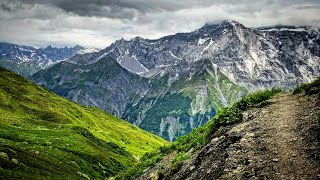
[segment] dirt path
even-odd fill
[[[234,125],[224,126],[218,129],[213,135],[211,140],[201,149],[193,154],[182,166],[177,172],[170,173],[170,169],[165,168],[163,179],[231,179],[320,179],[320,127],[317,121],[316,112],[320,111],[320,99],[314,96],[313,97],[293,95],[288,93],[282,93],[277,95],[266,103],[261,107],[243,113],[243,122]],[[146,172],[140,179],[157,179],[157,167]],[[158,163],[159,168],[164,166]]]
[[[292,179],[311,179],[318,175],[319,171],[313,162],[308,158],[309,154],[305,151],[307,144],[303,143],[307,137],[302,132],[303,128],[299,125],[310,125],[310,120],[312,121],[312,114],[310,114],[311,107],[305,105],[304,100],[300,99],[295,96],[289,96],[286,94],[282,94],[275,97],[273,105],[269,106],[270,111],[263,116],[260,122],[263,127],[264,125],[266,134],[265,139],[270,150],[269,155],[280,161],[274,164],[275,169],[277,172],[276,177],[280,175],[281,178]],[[305,123],[300,123],[306,119]]]
[[[233,171],[224,174],[219,178],[224,179],[235,178],[239,179],[243,178],[262,179],[266,178],[275,179],[320,179],[319,148],[319,126],[317,125],[315,113],[317,106],[314,98],[301,97],[283,93],[276,96],[270,101],[270,105],[260,109],[256,109],[245,113],[246,119],[244,123],[234,127],[231,131],[245,133],[242,139],[233,145],[240,147],[245,150],[245,154],[238,154],[234,152],[232,147],[230,148],[229,159],[248,159],[244,166],[237,166],[239,171]],[[227,159],[226,165],[230,164]]]

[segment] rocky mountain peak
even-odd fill
[[[237,29],[241,28],[245,29],[246,27],[242,24],[236,21],[232,20],[225,20],[220,23],[206,23],[204,26],[197,30],[197,32],[201,32],[205,33],[206,32],[210,32],[219,30],[230,29],[237,28]]]
[[[134,41],[140,41],[145,39],[139,36],[137,36],[132,39]]]
[[[301,83],[313,80],[320,73],[320,56],[319,52],[320,42],[317,35],[311,35],[306,31],[295,29],[289,31],[285,30],[261,29],[248,28],[235,21],[224,21],[219,24],[206,24],[201,28],[189,33],[179,33],[154,40],[148,40],[137,37],[127,41],[122,38],[100,52],[76,56],[71,59],[73,63],[56,65],[33,76],[34,81],[53,90],[57,93],[84,105],[97,107],[120,117],[144,129],[161,136],[171,141],[208,121],[215,113],[217,109],[228,106],[250,91],[278,87],[289,89]]]
[[[229,25],[236,26],[240,26],[244,27],[245,26],[237,21],[233,20],[223,20],[221,23],[221,25]]]

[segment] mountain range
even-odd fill
[[[8,43],[0,43],[0,66],[4,67],[24,76],[27,77],[40,70],[48,67],[54,64],[68,59],[76,54],[80,54],[99,51],[96,49],[85,48],[79,45],[72,47],[68,47],[60,48],[49,46],[45,48],[37,48],[30,46],[26,46]]]
[[[70,58],[34,73],[29,79],[46,88],[77,103],[84,105],[97,107],[170,141],[189,132],[194,128],[203,125],[216,114],[219,109],[228,106],[249,92],[265,89],[278,88],[290,89],[301,83],[310,82],[318,76],[320,71],[320,42],[319,29],[311,27],[280,26],[256,28],[249,28],[235,21],[224,21],[219,24],[207,24],[195,31],[167,36],[153,40],[137,37],[130,40],[120,39],[101,51],[83,54],[77,54]]]

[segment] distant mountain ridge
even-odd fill
[[[93,53],[76,55],[66,61],[57,64],[47,69],[40,71],[32,76],[33,81],[61,95],[81,104],[98,107],[130,122],[148,131],[172,141],[178,137],[205,123],[213,116],[219,108],[228,106],[241,97],[251,91],[268,88],[278,87],[289,89],[303,82],[310,82],[318,76],[320,71],[320,42],[319,29],[308,27],[285,27],[249,28],[235,21],[224,21],[219,24],[206,24],[201,28],[189,33],[180,33],[153,40],[137,37],[128,41],[123,39],[117,41],[101,51]]]
[[[85,48],[79,45],[72,47],[67,47],[61,48],[49,46],[45,48],[37,48],[30,46],[26,46],[0,42],[0,66],[4,67],[24,76],[29,76],[41,69],[46,68],[54,64],[67,59],[77,54],[90,53],[98,51],[97,49],[93,49]]]

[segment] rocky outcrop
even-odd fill
[[[320,172],[319,168],[320,162],[319,154],[320,140],[319,126],[317,116],[320,110],[318,105],[320,101],[319,96],[306,97],[300,95],[280,94],[262,104],[257,108],[244,112],[242,122],[232,125],[222,126],[211,134],[204,146],[197,151],[191,151],[187,153],[188,159],[181,162],[179,166],[173,166],[170,160],[174,158],[174,153],[167,155],[164,159],[148,169],[138,179],[212,179],[318,179]]]

